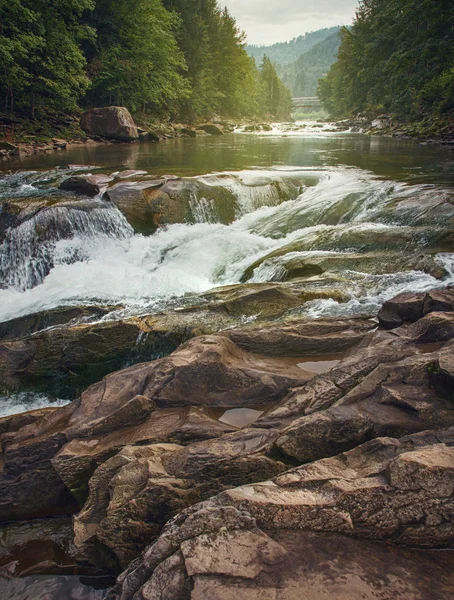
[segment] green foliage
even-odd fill
[[[93,35],[92,30],[79,22],[82,12],[93,8],[92,0],[56,0],[50,3],[45,0],[0,0],[0,71],[2,75],[0,82],[0,96],[4,109],[11,111],[16,108],[27,110],[33,115],[45,107],[73,109],[77,101],[85,92],[89,83],[86,73],[86,62],[80,45],[83,40]]]
[[[386,111],[401,117],[414,118],[429,113],[438,113],[453,109],[454,63],[454,50],[453,9],[452,0],[395,0],[388,2],[377,0],[362,0],[358,9],[355,21],[351,30],[343,29],[341,33],[342,40],[337,62],[333,65],[327,76],[320,82],[318,94],[327,109],[333,116],[344,116],[361,112],[375,113]]]
[[[277,69],[278,73],[281,77],[283,83],[289,87],[294,97],[304,97],[315,96],[317,93],[318,80],[325,76],[336,59],[340,44],[340,37],[338,28],[334,33],[300,56],[297,61],[289,65]]]
[[[260,64],[265,54],[277,68],[291,64],[298,60],[301,56],[329,37],[339,32],[340,27],[331,27],[304,34],[288,42],[283,42],[268,46],[261,46],[253,45],[247,46],[247,53],[254,58],[257,64]]]
[[[92,82],[88,99],[91,103],[125,105],[132,110],[160,109],[187,97],[189,93],[189,87],[181,72],[186,69],[183,54],[179,49],[174,35],[179,25],[179,19],[175,14],[166,11],[159,0],[115,0],[98,0],[90,21],[97,29],[98,33],[94,55],[89,66],[89,71]]]
[[[286,120],[291,113],[292,105],[292,98],[289,91],[280,80],[273,65],[268,57],[264,56],[260,70],[263,102],[266,116],[278,120]]]
[[[259,70],[246,52],[244,36],[227,9],[222,10],[215,0],[0,0],[0,101],[3,105],[0,109],[33,118],[55,111],[75,111],[81,103],[86,106],[123,105],[133,111],[170,117],[207,118],[217,115],[227,117],[288,118],[290,111],[289,94],[277,77],[274,68]]]

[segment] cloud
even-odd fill
[[[351,23],[359,0],[224,0],[220,0],[220,5],[225,5],[236,19],[239,26],[246,31],[249,43],[266,45],[289,40],[306,32],[332,26]]]

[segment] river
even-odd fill
[[[0,249],[0,322],[56,307],[88,304],[121,305],[121,317],[182,306],[215,287],[296,280],[301,289],[322,290],[288,314],[312,317],[375,315],[384,301],[402,291],[422,291],[454,283],[453,186],[454,182],[453,153],[444,146],[334,131],[329,127],[306,122],[293,128],[277,126],[267,134],[239,132],[219,137],[182,138],[155,144],[76,146],[64,152],[31,156],[2,163],[1,168],[12,172],[0,179],[0,202],[18,201],[29,204],[47,197],[56,200],[72,197],[58,190],[58,183],[71,173],[99,172],[89,168],[65,169],[70,164],[97,166],[104,174],[123,169],[141,169],[154,176],[175,175],[192,179],[211,194],[196,191],[190,198],[191,219],[162,228],[149,237],[134,231],[121,212],[102,197],[93,199],[90,212],[51,206],[13,230],[6,229]],[[221,200],[227,192],[234,200],[234,218],[225,218]],[[118,318],[118,311],[112,310],[112,318]]]

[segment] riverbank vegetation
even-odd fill
[[[453,4],[448,0],[434,2],[427,0],[395,0],[391,3],[378,0],[361,0],[352,28],[342,28],[341,33],[342,40],[337,60],[319,84],[318,93],[325,107],[333,117],[344,117],[361,114],[374,115],[386,113],[401,121],[415,121],[431,123],[450,123],[454,108],[454,53]]]
[[[271,63],[265,59],[259,68],[245,51],[245,37],[226,8],[222,10],[215,0],[100,0],[57,0],[51,3],[44,0],[0,0],[0,111],[5,115],[42,120],[62,113],[71,114],[90,106],[124,105],[134,113],[152,115],[156,118],[194,120],[210,117],[276,119],[290,118],[291,95],[280,81]]]

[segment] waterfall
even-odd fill
[[[119,211],[113,206],[100,200],[92,200],[89,205],[81,200],[80,207],[73,204],[68,206],[60,205],[43,209],[31,218],[7,230],[4,241],[0,246],[0,279],[3,287],[11,287],[23,292],[40,284],[56,264],[64,263],[69,264],[87,258],[87,244],[94,239],[123,239],[133,235],[133,230]]]

